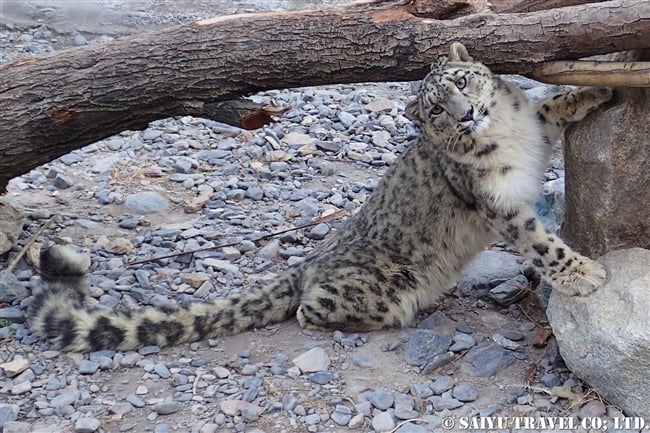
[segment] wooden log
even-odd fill
[[[489,65],[495,72],[530,74],[543,63],[551,60],[576,58],[650,46],[650,2],[646,0],[617,0],[515,14],[474,13],[447,20],[435,19],[437,0],[375,0],[332,9],[261,13],[220,17],[122,38],[101,46],[86,46],[18,60],[0,66],[0,129],[4,137],[0,144],[0,193],[12,178],[68,152],[125,130],[142,130],[152,120],[179,115],[216,118],[215,104],[233,100],[260,90],[352,82],[416,80],[424,76],[432,60],[446,52],[451,41],[463,42],[473,56]],[[412,14],[412,7],[422,8],[428,5],[426,16]]]

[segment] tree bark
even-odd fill
[[[86,46],[18,60],[0,67],[0,129],[4,135],[0,148],[0,193],[12,178],[68,152],[125,130],[144,129],[152,120],[177,115],[216,118],[221,110],[219,104],[262,90],[338,83],[415,80],[424,77],[432,60],[446,51],[452,41],[462,41],[473,56],[487,64],[497,73],[531,74],[539,65],[550,60],[576,58],[650,46],[650,2],[646,0],[617,0],[516,14],[473,13],[482,3],[476,0],[458,0],[467,6],[464,16],[447,20],[436,19],[450,14],[449,3],[435,0],[377,0],[339,8],[226,16],[163,29],[117,40],[102,46]]]

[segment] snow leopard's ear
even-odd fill
[[[405,108],[405,117],[417,124],[422,124],[422,118],[420,108],[419,100],[417,96],[409,102]]]
[[[471,56],[469,55],[467,50],[465,46],[459,42],[455,42],[450,45],[449,51],[449,61],[454,62],[469,62],[473,60]]]

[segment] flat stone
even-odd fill
[[[87,375],[93,374],[99,369],[100,365],[99,363],[93,361],[87,360],[83,360],[79,363],[79,367],[78,369],[80,374]]]
[[[465,267],[458,282],[458,286],[475,287],[488,286],[491,281],[499,279],[508,279],[513,278],[522,273],[524,269],[524,265],[520,263],[521,256],[502,251],[486,250],[481,253]]]
[[[447,409],[455,409],[464,405],[462,402],[454,398],[445,397],[439,396],[432,396],[427,399],[427,401],[431,402],[433,406],[434,410],[439,411]]]
[[[431,360],[436,356],[446,352],[451,344],[452,340],[451,336],[447,335],[442,335],[430,330],[415,330],[411,335],[405,347],[404,355],[406,363],[416,366],[420,366]]]
[[[395,427],[395,423],[392,416],[389,412],[381,412],[373,417],[371,424],[373,429],[377,432],[387,432],[391,430]]]
[[[78,400],[81,394],[79,390],[75,389],[65,389],[58,395],[50,401],[50,405],[55,408],[65,406],[71,405]]]
[[[389,392],[384,390],[375,390],[368,395],[368,399],[372,405],[378,409],[383,410],[390,408],[393,404],[395,400],[393,395]]]
[[[350,408],[344,405],[336,405],[334,412],[329,417],[337,424],[341,426],[346,426],[352,418],[352,412]]]
[[[167,401],[156,404],[154,407],[154,411],[160,415],[167,415],[172,414],[176,412],[180,409],[180,403],[173,401]]]
[[[9,377],[13,377],[21,373],[27,369],[31,365],[27,359],[19,358],[15,358],[14,360],[0,364],[0,368],[3,369],[5,375]]]
[[[314,142],[314,138],[307,134],[302,133],[298,132],[290,132],[284,136],[281,140],[284,144],[291,146],[296,146],[309,145]]]
[[[80,417],[75,423],[75,433],[91,433],[97,431],[101,425],[101,423],[98,419],[90,417]]]
[[[460,370],[476,377],[485,377],[490,376],[510,365],[515,359],[510,352],[494,342],[487,341],[473,347],[465,356],[464,361]]]
[[[450,376],[441,376],[437,378],[434,382],[429,385],[434,394],[439,395],[451,389],[454,385],[454,379]]]
[[[328,369],[330,362],[329,357],[324,349],[319,347],[316,347],[298,356],[292,360],[293,364],[297,366],[304,373],[323,371]]]
[[[453,340],[453,344],[448,348],[452,352],[458,352],[469,349],[475,345],[476,343],[472,336],[465,333],[459,333],[454,334]]]
[[[441,311],[435,311],[417,324],[417,327],[421,329],[427,329],[435,332],[441,334],[446,334],[451,335],[455,332],[456,326],[456,322],[450,319],[446,314]]]
[[[320,372],[315,372],[308,375],[309,380],[315,383],[322,385],[329,383],[333,378],[333,373],[329,371],[318,371]]]
[[[251,412],[256,412],[258,416],[263,408],[248,402],[241,400],[222,400],[219,404],[221,411],[225,414],[229,416],[233,416],[241,414],[245,411],[249,412],[249,417]]]
[[[168,208],[169,205],[167,200],[155,192],[148,191],[144,191],[127,196],[125,202],[125,206],[130,210],[137,213],[147,214],[160,212]]]
[[[566,296],[555,290],[551,294],[547,314],[563,358],[571,371],[590,385],[611,403],[621,408],[629,415],[650,416],[650,376],[647,371],[650,364],[650,329],[648,322],[650,299],[650,250],[634,248],[609,252],[598,260],[607,269],[608,277],[604,285],[588,296]]]
[[[28,292],[24,283],[18,280],[12,272],[4,270],[0,271],[0,300],[10,303],[15,301],[24,299],[28,296]],[[20,322],[24,321],[24,312],[14,307],[0,309],[0,318],[13,321]],[[1,237],[6,233],[1,233],[0,236]],[[0,201],[0,207],[3,205]],[[5,224],[3,220],[1,224]],[[0,217],[2,216],[0,210]]]
[[[225,273],[234,273],[239,271],[239,266],[230,262],[231,261],[212,258],[207,258],[203,260],[203,264],[206,266],[212,267],[217,270],[221,271]]]
[[[452,393],[452,397],[460,401],[465,402],[470,402],[476,400],[478,397],[478,392],[476,388],[472,385],[468,383],[460,383],[453,387]]]
[[[503,306],[509,306],[521,300],[527,296],[528,280],[525,276],[520,274],[496,286],[488,292],[488,296],[497,303]]]
[[[425,363],[421,368],[421,374],[429,374],[439,368],[449,363],[454,360],[455,356],[453,352],[444,352],[446,353],[439,354],[435,356],[430,360]]]

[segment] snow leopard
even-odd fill
[[[533,208],[552,149],[568,123],[578,121],[612,97],[612,89],[583,87],[534,103],[518,87],[492,73],[488,67],[472,58],[461,43],[452,43],[448,54],[434,61],[415,98],[405,107],[406,114],[419,128],[418,136],[389,168],[363,206],[300,263],[293,264],[269,282],[256,282],[244,290],[213,301],[121,311],[87,307],[84,302],[88,281],[89,258],[70,246],[44,247],[39,258],[42,283],[28,308],[32,330],[64,350],[85,352],[103,349],[129,350],[148,345],[168,346],[238,333],[295,318],[304,329],[362,332],[410,325],[418,311],[434,307],[443,295],[451,291],[464,266],[489,244],[502,238],[529,260],[554,289],[566,295],[587,295],[605,283],[607,273],[601,265],[571,249],[562,239],[544,229]]]

